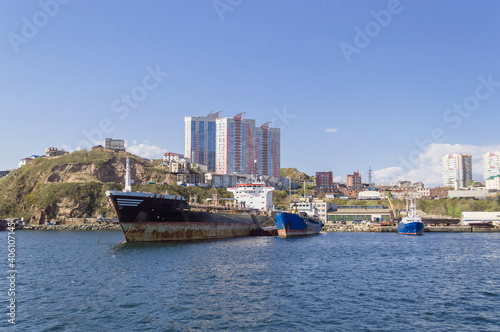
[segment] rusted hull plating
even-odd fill
[[[121,223],[127,242],[157,242],[180,241],[195,240],[214,239],[240,237],[245,236],[249,236],[251,232],[260,228],[256,223],[250,222],[238,222],[234,223],[222,222],[137,222],[129,223],[123,222]]]
[[[278,232],[278,236],[281,237],[288,237],[301,236],[317,234],[321,231],[316,230],[318,229],[312,230],[297,230],[283,229],[279,229]]]

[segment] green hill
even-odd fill
[[[126,159],[130,158],[131,172],[131,177],[134,181],[133,190],[160,193],[167,193],[184,196],[187,200],[191,194],[197,195],[199,201],[212,196],[216,189],[207,189],[177,186],[175,175],[169,173],[164,167],[158,166],[147,160],[126,152],[117,152],[99,147],[89,151],[81,150],[58,157],[46,158],[38,158],[14,171],[0,181],[0,218],[15,217],[21,217],[32,222],[37,223],[68,217],[72,218],[95,217],[100,214],[107,217],[117,217],[105,195],[105,190],[122,190],[124,186],[124,180]],[[227,197],[227,191],[218,190],[219,197]],[[141,184],[155,181],[158,185],[143,185]]]
[[[295,168],[281,168],[281,176],[284,177],[291,178],[292,182],[296,182],[301,183],[305,181],[309,181],[312,177],[304,173],[299,171]]]

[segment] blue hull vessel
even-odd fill
[[[282,237],[301,236],[305,235],[318,234],[321,230],[323,226],[322,222],[313,218],[311,218],[306,215],[302,215],[291,213],[282,212],[275,216],[275,224],[277,228],[278,232],[278,236]]]
[[[423,235],[424,225],[423,221],[421,217],[417,215],[416,210],[416,205],[413,199],[407,200],[407,216],[403,218],[398,222],[397,229],[398,233],[402,234],[411,235]],[[410,201],[410,205],[408,208],[408,201]]]
[[[424,223],[420,221],[406,222],[402,221],[398,223],[397,229],[398,233],[402,234],[411,235],[422,235],[423,233],[424,227]]]

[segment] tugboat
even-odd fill
[[[403,219],[397,223],[397,229],[398,233],[408,235],[423,235],[424,224],[421,217],[416,214],[416,205],[413,199],[410,199],[410,205],[408,208],[408,198],[407,201],[407,212],[408,210],[407,216],[402,218]]]
[[[297,213],[297,204],[294,204],[290,212],[283,212],[276,214],[275,219],[275,224],[277,228],[278,232],[278,236],[283,237],[301,236],[306,235],[318,234],[322,230],[323,224],[321,221],[314,217],[310,217],[304,212]]]

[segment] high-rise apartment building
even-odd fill
[[[232,118],[219,118],[216,122],[217,133],[216,148],[216,172],[219,174],[227,174],[238,173],[255,174],[255,156],[256,136],[255,120],[242,118],[243,112]]]
[[[329,188],[333,186],[333,173],[332,171],[329,171],[325,172],[316,172],[316,187],[321,188]]]
[[[500,152],[497,151],[492,153],[488,152],[487,153],[483,155],[483,172],[484,180],[486,180],[491,177],[494,176],[500,175]]]
[[[271,176],[276,178],[280,177],[280,128],[269,128],[269,121],[256,129],[256,143],[255,156],[257,164],[257,174]]]
[[[184,156],[190,159],[192,163],[206,165],[209,172],[215,171],[216,167],[216,121],[219,117],[219,112],[215,113],[211,112],[207,116],[201,117],[185,117],[185,151]]]
[[[204,117],[185,117],[185,157],[190,158],[193,163],[206,165],[209,172],[215,172],[219,174],[230,174],[237,173],[263,175],[267,175],[280,178],[280,128],[269,128],[269,122],[257,128],[253,119],[243,119],[243,112],[231,118],[221,118],[218,113],[211,113]]]
[[[470,155],[458,154],[454,154],[452,155],[445,155],[442,159],[442,164],[443,186],[446,187],[456,187],[454,186],[463,187],[467,187],[468,182],[472,180],[472,158]]]

